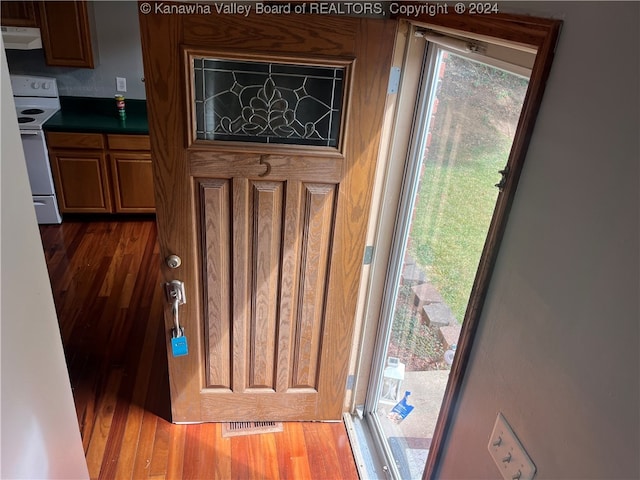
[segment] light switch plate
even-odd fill
[[[510,426],[502,414],[499,412],[488,445],[488,449],[502,476],[506,480],[530,480],[534,478],[536,471],[536,467],[522,445]]]

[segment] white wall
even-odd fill
[[[145,99],[143,76],[142,52],[139,27],[137,2],[130,0],[125,1],[98,1],[90,2],[89,12],[95,57],[95,69],[60,67],[51,67],[46,65],[43,49],[25,51],[7,50],[10,74],[22,74],[46,76],[57,77],[60,96],[81,96],[111,98],[116,92],[115,76],[127,78],[127,91],[124,95],[130,99]]]
[[[539,479],[640,478],[639,317],[639,139],[640,3],[601,2],[540,3],[518,4],[516,10],[564,19],[557,52],[488,295],[463,389],[439,470],[438,478],[501,478],[488,453],[487,444],[497,413],[503,411],[537,466]]]
[[[1,232],[0,243],[0,366],[1,456],[0,479],[82,479],[89,478],[77,421],[50,284],[32,202],[7,69],[5,56],[0,51],[0,60],[2,71],[1,88],[0,225]]]

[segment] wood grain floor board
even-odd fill
[[[197,470],[202,467],[199,463],[199,455],[200,443],[202,438],[201,431],[201,425],[190,425],[187,429],[185,436],[183,458],[181,476],[182,480],[194,480]]]
[[[129,405],[124,432],[115,470],[115,478],[124,479],[130,478],[133,471],[137,453],[137,449],[129,448],[130,445],[139,445],[142,424],[144,413],[144,409],[132,403]]]
[[[153,449],[151,455],[151,461],[148,474],[149,478],[165,477],[167,473],[168,462],[171,430],[172,426],[170,423],[157,416],[156,432]]]
[[[107,451],[107,444],[109,440],[114,438],[114,434],[117,430],[112,428],[116,415],[117,399],[118,401],[117,393],[122,377],[122,371],[114,369],[109,376],[109,382],[104,394],[100,400],[98,406],[86,457],[90,476],[92,479],[100,477],[105,458],[108,458]]]
[[[337,423],[285,423],[283,432],[228,438],[221,437],[221,424],[177,425],[170,423],[170,401],[163,316],[164,301],[159,272],[159,254],[154,220],[93,221],[71,220],[61,226],[40,226],[45,256],[49,270],[86,458],[92,479],[150,479],[154,480],[209,479],[358,479],[343,424]]]
[[[166,479],[183,479],[183,474],[185,446],[187,429],[194,427],[185,425],[172,425],[170,432],[167,456],[167,470]]]
[[[219,462],[223,462],[225,457],[229,458],[230,454],[228,444],[221,436],[220,425],[210,423],[201,425],[200,436],[195,438],[199,443],[199,456],[198,460],[201,467],[199,471],[195,473],[195,477],[200,476],[206,478],[218,478],[216,472],[216,467]]]
[[[276,435],[276,446],[278,453],[278,462],[280,473],[282,479],[298,480],[311,479],[312,477],[307,456],[306,442],[304,436],[302,424],[298,423],[291,423],[282,433],[282,435]]]
[[[150,469],[153,450],[155,443],[155,438],[156,434],[158,417],[150,412],[145,411],[143,417],[139,438],[136,450],[136,456],[131,479],[143,479],[148,477]]]
[[[118,461],[123,443],[126,423],[128,416],[130,404],[119,394],[118,400],[115,406],[114,412],[107,441],[104,450],[99,478],[100,480],[116,478],[116,472]]]

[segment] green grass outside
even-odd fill
[[[437,88],[438,106],[432,114],[430,127],[431,143],[424,160],[407,248],[407,252],[426,273],[429,282],[436,287],[460,324],[463,320],[499,191],[494,185],[502,179],[499,171],[505,167],[527,86],[527,80],[492,67],[450,53],[439,58],[446,67]],[[421,313],[414,307],[411,286],[402,285],[397,299],[389,353],[399,357],[410,371],[448,368],[442,359],[443,347],[440,343],[437,327],[428,327],[422,322]]]
[[[454,153],[448,161],[439,162],[430,158],[425,160],[414,213],[408,251],[425,270],[430,282],[436,286],[456,317],[458,324],[462,322],[499,191],[494,185],[502,178],[498,172],[506,166],[511,140],[505,137],[504,142],[496,145],[491,151],[477,152],[464,159],[456,158]]]

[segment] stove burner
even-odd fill
[[[18,123],[21,124],[33,122],[35,121],[35,119],[30,117],[18,117]]]
[[[19,113],[26,115],[35,115],[44,113],[44,110],[37,108],[33,108],[29,109],[23,110]]]

